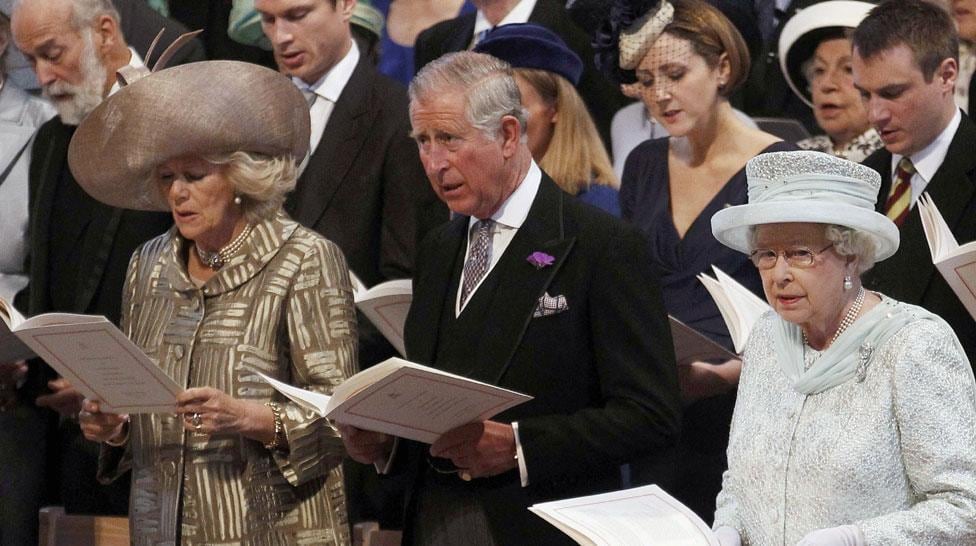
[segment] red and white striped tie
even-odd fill
[[[900,227],[904,222],[908,215],[910,208],[912,194],[910,181],[915,172],[914,166],[909,158],[905,156],[899,162],[897,166],[893,183],[888,197],[885,204],[885,213],[887,217],[894,221],[894,223]]]

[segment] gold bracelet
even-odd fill
[[[284,429],[281,414],[281,408],[279,404],[275,402],[266,402],[265,405],[270,408],[273,414],[274,428],[274,436],[271,442],[264,444],[264,447],[269,450],[276,450],[281,446],[282,442]]]

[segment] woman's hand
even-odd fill
[[[218,389],[207,387],[188,389],[177,397],[177,413],[183,416],[184,428],[190,432],[209,435],[223,433],[235,433],[265,443],[271,442],[274,437],[274,416],[272,410],[263,404],[257,402],[237,399]]]
[[[129,420],[129,416],[110,413],[101,412],[98,401],[85,399],[82,404],[82,409],[78,415],[79,424],[84,435],[87,439],[96,442],[121,443],[126,435],[125,425]]]

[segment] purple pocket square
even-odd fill
[[[567,301],[564,295],[550,296],[547,292],[537,300],[537,304],[532,316],[536,318],[549,316],[561,313],[569,309]]]

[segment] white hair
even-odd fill
[[[415,76],[409,87],[411,111],[415,103],[433,95],[445,93],[450,89],[461,89],[466,99],[465,115],[469,123],[490,138],[498,138],[503,117],[510,114],[519,121],[523,140],[526,132],[527,114],[521,103],[520,93],[509,64],[491,56],[479,53],[464,51],[445,55],[428,64]]]

